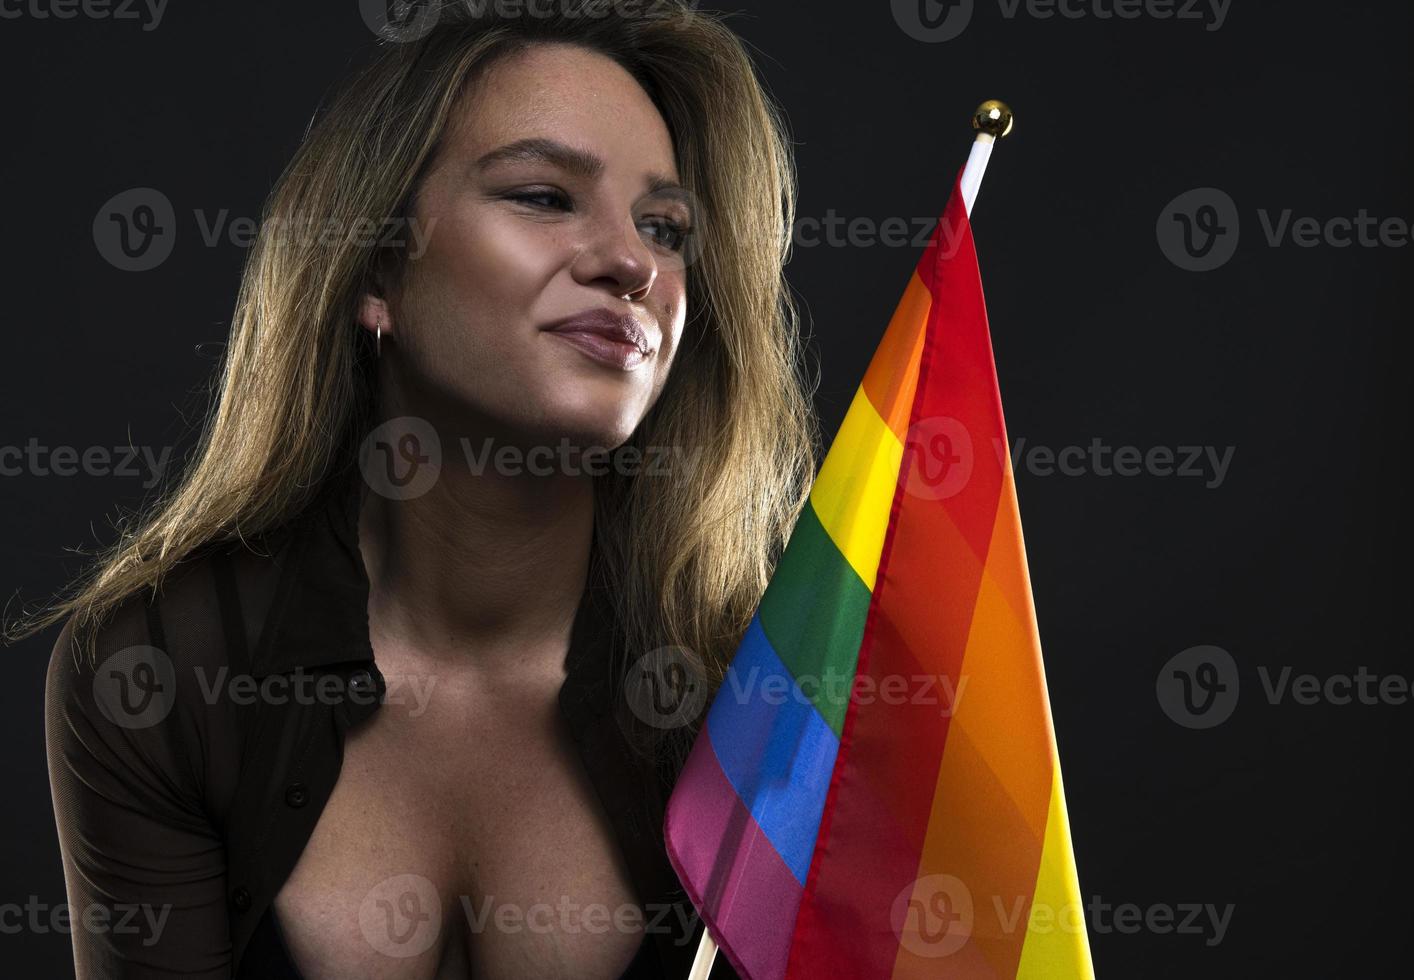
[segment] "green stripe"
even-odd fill
[[[816,515],[813,504],[804,508],[760,605],[761,626],[776,653],[836,735],[841,734],[871,595],[870,591],[834,543]]]

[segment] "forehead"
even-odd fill
[[[529,137],[542,137],[560,141],[600,156],[610,170],[650,171],[678,175],[670,131],[654,103],[632,75],[614,60],[597,52],[566,44],[537,44],[526,50],[500,58],[485,70],[458,111],[454,142],[463,152],[476,157],[506,144]]]

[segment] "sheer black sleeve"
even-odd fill
[[[50,779],[68,897],[77,978],[218,978],[231,976],[231,946],[225,894],[226,869],[222,835],[214,828],[204,782],[206,761],[204,725],[209,716],[195,685],[175,683],[178,667],[163,648],[161,622],[145,594],[125,601],[98,634],[97,656],[90,664],[72,644],[73,620],[65,626],[52,652],[46,683],[45,731]]]

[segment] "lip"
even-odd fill
[[[653,353],[643,329],[632,315],[615,313],[607,309],[597,309],[583,312],[545,326],[544,330],[562,338],[596,361],[624,370],[632,370],[648,359]]]

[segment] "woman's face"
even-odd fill
[[[383,323],[396,348],[395,375],[403,410],[461,430],[443,436],[489,435],[510,444],[551,445],[568,436],[574,445],[615,447],[627,440],[661,393],[684,330],[686,295],[684,235],[694,221],[688,193],[681,188],[670,133],[648,95],[622,67],[603,55],[569,45],[540,45],[494,63],[463,102],[421,190],[414,212],[425,246],[392,299]],[[629,319],[641,332],[641,348],[547,328],[573,317],[595,312]],[[382,307],[365,301],[365,326],[375,325]]]

